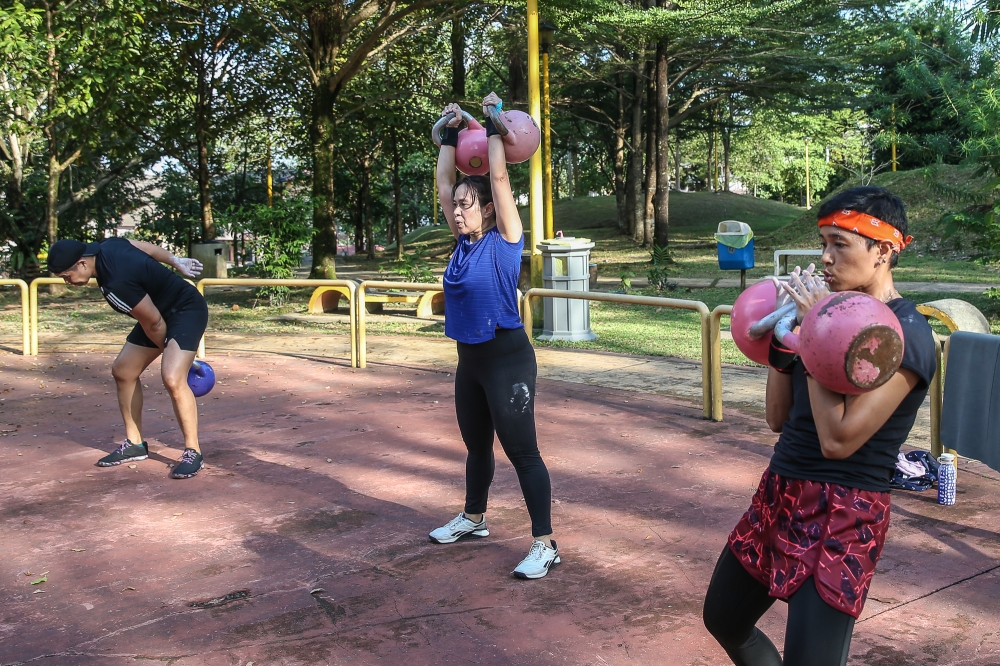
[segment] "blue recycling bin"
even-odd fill
[[[752,229],[747,223],[732,220],[728,220],[719,223],[715,237],[718,243],[718,260],[721,269],[745,271],[754,267],[754,241]]]
[[[754,268],[754,239],[750,239],[747,245],[741,248],[730,247],[721,243],[718,244],[718,259],[721,270],[746,270]]]

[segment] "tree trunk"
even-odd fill
[[[214,73],[208,65],[206,59],[214,61],[213,56],[205,56],[203,47],[200,56],[194,57],[194,65],[197,81],[194,114],[194,127],[197,157],[197,173],[195,174],[198,187],[201,222],[201,241],[213,240],[216,235],[211,198],[211,186],[209,132],[212,122],[212,99],[213,91],[212,81]],[[208,39],[203,34],[202,39]]]
[[[209,152],[206,128],[202,125],[197,132],[198,174],[197,174],[202,233],[202,241],[213,240],[216,236],[216,230],[213,216],[210,186],[211,180],[209,164]]]
[[[54,120],[49,120],[45,125],[43,130],[48,143],[49,155],[46,207],[46,228],[48,242],[50,246],[58,240],[58,221],[57,210],[59,185],[62,169],[60,168],[59,151]],[[57,108],[58,89],[60,74],[59,64],[57,60],[54,23],[55,11],[49,3],[45,3],[46,36],[47,40],[47,62],[48,72],[47,101],[50,112]]]
[[[333,96],[325,85],[321,84],[313,90],[313,101],[311,130],[313,167],[313,236],[312,243],[313,259],[310,274],[312,279],[336,279],[337,232],[335,214],[334,191],[334,135]]]
[[[680,153],[681,149],[679,127],[674,129],[674,148],[675,170],[675,176],[673,186],[677,191],[681,191],[680,164],[681,157]]]
[[[655,73],[656,65],[654,60],[648,60],[646,67],[647,74],[646,81],[647,108],[646,119],[645,193],[642,244],[644,248],[653,244],[653,229],[655,217],[655,207],[654,203],[658,186],[657,179],[657,144],[658,110],[657,106]]]
[[[706,189],[711,192],[713,188],[713,159],[714,137],[714,129],[710,128],[708,132],[706,167]],[[711,123],[711,114],[709,117]]]
[[[727,98],[728,120],[723,129],[722,139],[723,143],[723,168],[724,190],[730,192],[730,160],[731,138],[731,133],[733,117],[731,101]]]
[[[508,65],[508,98],[511,103],[511,108],[516,103],[522,103],[526,101],[527,95],[527,81],[526,66],[520,55],[521,44],[518,42],[511,46],[512,50]]]
[[[355,218],[354,239],[354,254],[358,258],[364,250],[364,232],[365,200],[360,187],[357,198],[357,209]]]
[[[399,172],[399,163],[400,159],[398,143],[398,138],[396,126],[394,124],[390,126],[390,132],[392,143],[393,180],[394,198],[394,207],[396,246],[396,261],[402,260],[403,256],[403,221],[401,207],[402,190]]]
[[[375,259],[375,253],[370,191],[371,189],[371,160],[367,155],[362,162],[362,193],[364,217],[364,226],[366,255],[369,260]]]
[[[642,241],[642,234],[644,210],[642,200],[643,177],[642,164],[644,150],[643,135],[643,104],[645,87],[643,83],[642,68],[645,46],[641,44],[635,55],[631,127],[631,141],[628,168],[626,194],[626,206],[629,236],[636,242]]]
[[[578,163],[578,157],[577,146],[574,144],[570,146],[569,158],[568,179],[569,200],[574,199],[577,193]]]
[[[617,110],[614,137],[613,162],[613,173],[616,202],[616,219],[618,227],[620,233],[625,233],[628,227],[626,216],[627,209],[626,202],[625,153],[626,120],[624,92],[624,74],[620,71],[616,76],[617,102]]]
[[[466,41],[465,30],[462,21],[462,16],[458,16],[452,19],[451,40],[452,72],[452,96],[457,100],[464,100],[466,93],[466,80],[465,53]]]
[[[667,247],[669,240],[669,174],[670,170],[668,68],[665,39],[658,44],[656,61],[657,133],[657,141],[658,147],[656,164],[657,182],[655,206],[654,246]]]
[[[59,187],[62,170],[56,153],[57,148],[50,139],[51,150],[48,162],[48,172],[46,206],[46,225],[48,242],[50,246],[58,240],[58,218],[57,211],[59,192]]]

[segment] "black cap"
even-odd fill
[[[77,263],[81,257],[97,255],[99,251],[99,243],[85,243],[71,239],[64,239],[56,242],[50,247],[47,259],[48,268],[51,273],[58,274],[67,270]]]

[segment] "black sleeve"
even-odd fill
[[[118,311],[127,314],[147,295],[147,291],[142,285],[149,272],[146,262],[147,255],[133,246],[126,239],[110,238],[101,243],[101,254],[111,275],[109,280],[102,285],[102,291],[107,301]]]
[[[916,388],[922,390],[928,387],[937,369],[936,354],[936,344],[931,327],[925,318],[916,310],[916,306],[912,302],[903,301],[898,308],[893,308],[902,327],[904,340],[904,353],[900,367],[912,371],[920,378],[921,382]]]
[[[102,291],[105,297],[112,305],[116,309],[126,314],[130,313],[133,308],[139,304],[147,294],[135,280],[125,278],[117,280],[110,284],[103,286]]]

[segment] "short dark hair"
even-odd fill
[[[905,239],[908,229],[908,222],[903,201],[887,189],[879,186],[865,186],[851,188],[833,196],[819,207],[817,219],[821,219],[839,210],[849,210],[861,212],[877,218],[897,229]],[[890,261],[890,267],[895,268],[898,262],[898,253],[893,251]],[[878,243],[875,239],[865,239],[870,250]]]
[[[481,208],[493,202],[493,198],[491,182],[489,177],[473,175],[467,176],[455,183],[453,187],[453,197],[455,196],[459,187],[465,185],[470,189],[472,202],[478,202]]]

